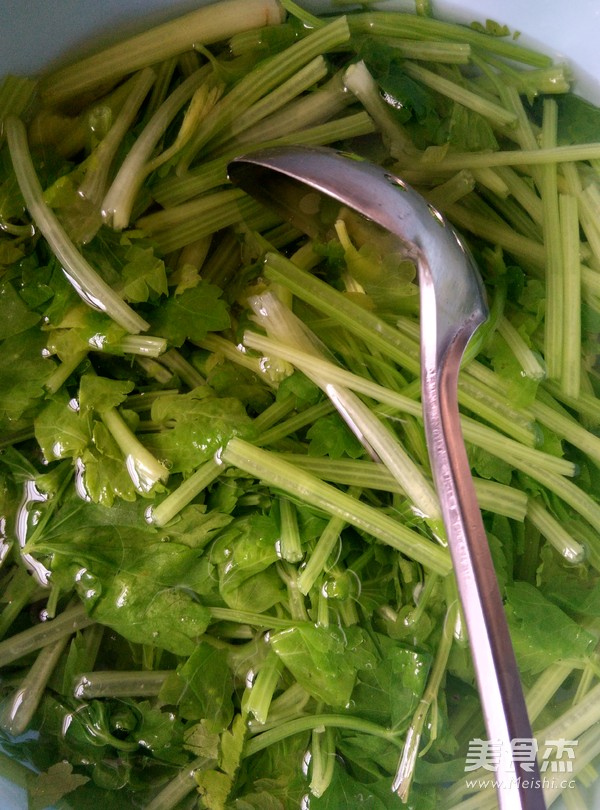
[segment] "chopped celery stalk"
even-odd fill
[[[345,18],[341,17],[327,25],[316,30],[281,53],[261,63],[244,77],[215,107],[202,123],[179,161],[179,174],[187,170],[200,150],[218,133],[228,126],[233,116],[237,116],[287,78],[293,75],[314,58],[348,41],[349,31]]]
[[[563,338],[561,370],[561,386],[566,395],[577,398],[580,390],[581,372],[581,265],[579,253],[579,221],[577,201],[573,195],[559,194],[559,206],[561,237],[563,252],[562,268],[563,324],[562,334]]]
[[[480,95],[470,91],[451,81],[419,65],[408,63],[404,66],[408,75],[449,98],[479,113],[498,126],[510,126],[517,123],[515,113],[493,102],[488,101]]]
[[[192,48],[197,43],[207,44],[225,39],[235,33],[263,24],[276,24],[282,21],[281,9],[276,0],[228,0],[222,3],[203,7],[137,35],[48,75],[41,82],[40,91],[47,104],[56,105],[108,82],[114,81],[131,72],[156,63]]]
[[[222,454],[222,460],[247,472],[256,474],[262,479],[282,489],[290,495],[302,497],[332,515],[341,517],[361,529],[367,531],[380,540],[401,551],[436,572],[445,575],[450,569],[449,557],[446,550],[426,539],[394,520],[346,494],[338,491],[265,451],[255,447],[236,437],[229,442]]]
[[[5,128],[15,172],[29,211],[37,226],[56,254],[62,264],[65,275],[86,303],[104,312],[125,329],[133,333],[144,331],[148,328],[148,323],[128,306],[120,297],[98,274],[90,265],[69,239],[57,217],[44,202],[42,189],[29,152],[25,127],[19,119],[9,117],[5,123]]]
[[[182,83],[157,110],[126,157],[106,194],[102,203],[102,214],[104,219],[117,229],[127,227],[135,199],[147,175],[152,167],[148,165],[153,150],[169,124],[181,108],[207,79],[207,72],[200,69]]]

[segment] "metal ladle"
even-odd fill
[[[513,741],[531,741],[533,737],[502,601],[477,500],[460,426],[457,393],[458,374],[465,347],[479,325],[488,318],[485,294],[477,268],[465,244],[439,212],[399,178],[376,165],[330,149],[297,147],[267,149],[237,158],[229,164],[230,181],[279,212],[309,235],[318,236],[323,229],[323,218],[333,199],[398,237],[418,269],[420,295],[422,404],[429,456],[440,503],[465,620],[489,742],[499,745],[504,756],[496,766],[499,805],[504,810],[543,810],[545,806],[537,764],[527,762],[528,769],[522,772],[514,754]]]

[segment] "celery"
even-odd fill
[[[579,255],[579,221],[576,197],[561,193],[559,200],[561,239],[563,250],[562,274],[563,318],[563,340],[560,385],[567,396],[576,398],[579,394],[581,374],[581,267]]]
[[[28,208],[38,227],[61,261],[66,276],[77,291],[85,301],[95,308],[105,312],[128,331],[135,333],[146,330],[149,324],[136,313],[111,289],[88,263],[71,242],[58,219],[48,206],[44,203],[42,191],[28,148],[25,128],[20,120],[9,117],[5,123],[6,132],[14,168],[22,194],[26,201]]]
[[[408,63],[404,66],[408,75],[449,98],[482,115],[498,126],[510,126],[516,124],[516,117],[514,113],[495,103],[490,101],[475,93],[419,65]]]
[[[127,226],[135,199],[147,175],[151,170],[150,158],[153,150],[169,124],[182,107],[208,78],[207,71],[201,69],[197,71],[180,85],[157,110],[128,154],[106,194],[102,203],[102,217],[117,229],[121,229]]]
[[[312,476],[293,468],[280,459],[239,439],[232,439],[221,456],[225,462],[255,474],[292,495],[299,495],[333,515],[341,517],[395,548],[420,561],[432,570],[445,575],[449,569],[449,560],[446,551],[423,538],[400,523],[377,512],[367,505],[320,482]]]
[[[96,670],[82,673],[73,687],[74,694],[78,698],[87,698],[110,697],[150,696],[158,694],[169,672],[156,670],[142,674],[138,671],[120,672]]]
[[[64,635],[54,643],[44,646],[38,654],[35,661],[17,688],[12,699],[4,706],[0,719],[0,726],[4,732],[16,736],[23,734],[26,730],[41,700],[49,680],[55,669],[68,641],[68,636]]]
[[[557,169],[554,164],[544,166],[541,172],[541,195],[544,208],[544,236],[547,247],[545,272],[546,294],[547,298],[544,341],[546,364],[549,378],[561,378],[562,367],[563,323],[563,299],[564,293],[561,268],[564,260],[563,255],[559,215],[557,176]],[[542,148],[550,149],[556,146],[557,109],[554,100],[548,99],[544,101],[544,114],[542,134]]]
[[[197,130],[193,138],[179,161],[179,173],[187,170],[200,150],[218,133],[228,124],[233,114],[238,115],[287,78],[291,76],[315,57],[349,40],[349,32],[345,18],[341,18],[318,29],[283,52],[260,64],[243,78],[220,102]]]
[[[39,90],[47,104],[56,105],[107,82],[115,81],[124,75],[181,53],[199,43],[207,44],[220,41],[235,33],[264,23],[275,24],[281,22],[281,10],[276,0],[228,0],[220,4],[203,7],[126,40],[44,77]]]

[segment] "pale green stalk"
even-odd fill
[[[78,189],[78,194],[99,207],[106,191],[110,169],[123,139],[131,127],[143,102],[154,82],[156,77],[152,69],[146,68],[131,79],[131,90],[115,120],[106,135],[85,161],[86,169],[85,176]]]
[[[150,508],[149,515],[149,520],[153,525],[164,526],[209,485],[224,471],[224,467],[213,458],[202,465],[191,475],[186,479],[163,500],[157,505]]]
[[[38,80],[27,77],[8,74],[1,79],[0,84],[0,125],[7,117],[12,116],[21,117],[26,110],[34,96]],[[0,133],[0,144],[2,141],[2,133]]]
[[[73,686],[73,694],[76,699],[87,700],[99,698],[121,698],[142,696],[147,697],[157,696],[170,671],[155,670],[146,672],[137,670],[133,671],[95,671],[78,673],[77,679]]]
[[[319,28],[326,24],[322,17],[315,16],[293,0],[280,0],[282,6],[288,13],[288,15],[292,15],[302,22],[307,29]]]
[[[272,445],[292,435],[303,428],[314,423],[315,420],[334,412],[334,407],[330,401],[325,400],[304,410],[284,421],[269,428],[263,433],[258,435],[254,442],[259,446],[267,446]]]
[[[488,119],[492,125],[500,127],[512,126],[516,124],[516,115],[511,111],[445,78],[422,66],[406,61],[403,66],[404,71],[415,80]]]
[[[541,199],[536,192],[535,188],[530,184],[510,166],[497,167],[496,171],[508,188],[509,192],[528,214],[538,225],[542,225],[543,221],[543,207]]]
[[[146,805],[145,810],[173,810],[180,805],[183,800],[193,792],[197,791],[198,785],[194,778],[195,771],[201,771],[214,766],[214,761],[205,757],[200,757],[188,765],[180,769],[176,777],[173,779]]]
[[[354,100],[343,84],[341,74],[337,73],[324,85],[300,97],[250,128],[238,133],[234,141],[238,147],[243,144],[255,144],[272,141],[278,138],[287,137],[293,132],[299,132],[323,123],[333,118],[343,111]],[[230,144],[225,144],[218,153],[225,151]]]
[[[530,498],[527,509],[527,517],[546,539],[569,563],[576,564],[580,563],[584,560],[586,555],[584,547],[570,536],[568,531],[543,507],[539,501]]]
[[[298,577],[297,584],[299,590],[302,594],[307,595],[326,566],[329,558],[340,541],[340,535],[347,524],[343,518],[334,516],[329,521],[319,537],[315,546],[309,556],[305,566],[303,566]],[[348,493],[351,497],[357,498],[361,492],[351,488]]]
[[[100,417],[109,431],[124,455],[126,469],[132,481],[138,492],[147,493],[160,481],[166,481],[168,477],[168,471],[139,440],[127,424],[116,408],[111,409],[100,412]]]
[[[206,384],[206,380],[202,376],[180,353],[177,349],[171,348],[161,356],[161,362],[174,374],[178,375],[182,382],[191,389],[200,387]]]
[[[422,60],[429,62],[441,62],[445,64],[469,64],[472,50],[468,43],[427,40],[404,39],[383,36],[378,39],[382,44],[398,51],[405,59]]]
[[[418,155],[418,151],[403,127],[392,115],[389,108],[382,99],[379,87],[363,61],[359,61],[350,65],[343,74],[343,81],[348,90],[358,99],[374,121],[381,133],[387,148],[392,156],[403,163],[414,161]]]
[[[138,34],[44,77],[40,85],[40,89],[44,102],[51,106],[57,105],[86,92],[101,84],[106,84],[138,69],[152,65],[193,48],[195,44],[207,45],[224,40],[238,32],[264,25],[280,24],[283,18],[281,7],[276,0],[226,0],[220,3],[208,5]]]
[[[283,497],[279,499],[280,523],[280,554],[282,559],[291,563],[296,563],[303,559],[302,540],[298,524],[296,509],[295,505],[288,499]]]
[[[540,174],[540,184],[544,215],[543,231],[546,250],[545,278],[546,290],[546,304],[544,326],[544,351],[548,376],[553,379],[561,379],[562,371],[562,350],[564,338],[563,329],[564,325],[563,306],[563,251],[561,235],[558,194],[558,185],[557,168],[555,164],[543,165]],[[557,103],[552,99],[545,99],[543,107],[543,119],[541,139],[542,148],[552,148],[556,146],[557,130]]]
[[[458,604],[454,602],[447,607],[442,635],[438,645],[426,687],[407,731],[401,759],[391,788],[405,804],[408,800],[421,740],[427,717],[437,698],[446,669],[454,638],[454,634],[458,613]]]
[[[600,438],[582,425],[570,415],[559,411],[551,406],[541,399],[543,392],[530,404],[529,410],[536,419],[559,436],[577,447],[591,458],[596,464],[600,464]]]
[[[576,398],[579,394],[581,381],[581,273],[580,250],[580,227],[577,200],[575,196],[568,194],[559,194],[559,208],[561,232],[562,253],[562,298],[563,326],[562,331],[563,339],[560,384],[566,395]]]
[[[519,258],[531,263],[537,267],[543,267],[546,259],[547,250],[543,244],[515,232],[508,224],[493,221],[487,217],[458,204],[454,204],[447,207],[445,212],[449,219],[460,229],[471,233],[501,247],[505,250]]]
[[[445,22],[431,17],[421,16],[410,13],[392,12],[384,12],[370,13],[366,12],[349,15],[349,23],[353,33],[375,36],[408,38],[413,39],[438,40],[464,43],[478,48],[484,52],[492,53],[528,65],[545,68],[552,65],[551,58],[533,49],[523,47],[509,38],[492,37],[467,26]]]
[[[249,370],[262,379],[269,386],[274,387],[279,377],[287,374],[289,370],[280,366],[278,373],[277,363],[274,359],[272,367],[262,359],[246,353],[241,346],[235,345],[230,341],[216,334],[209,334],[201,341],[195,342],[198,346],[223,357],[240,366]]]
[[[406,494],[396,480],[383,465],[369,461],[343,459],[337,460],[323,459],[304,455],[283,453],[283,458],[317,476],[332,483],[369,489]],[[478,501],[482,510],[506,516],[518,521],[524,521],[527,510],[527,495],[521,490],[490,480],[475,477],[473,481]]]
[[[482,187],[490,191],[499,198],[504,199],[509,195],[509,189],[497,170],[493,168],[486,167],[475,169],[472,172],[477,183]]]
[[[80,352],[76,352],[68,357],[65,361],[60,362],[53,374],[46,380],[45,387],[49,394],[53,394],[57,392],[71,375],[87,356],[87,350]]]
[[[534,447],[538,440],[538,435],[530,415],[527,411],[523,412],[515,408],[510,404],[510,400],[503,401],[494,389],[483,386],[476,380],[464,374],[459,381],[458,394],[459,403],[473,412],[483,420],[490,423],[513,439],[528,447]]]
[[[534,380],[542,380],[545,376],[545,371],[544,367],[537,356],[529,347],[514,325],[504,316],[498,321],[497,330],[504,340],[512,352],[520,366],[525,376]]]
[[[309,353],[273,340],[253,332],[245,332],[243,341],[247,346],[270,354],[277,351],[280,357],[287,360],[305,373],[311,370],[328,379],[332,384],[339,384],[389,406],[422,420],[422,407],[420,402],[346,370],[329,361],[314,356]],[[512,465],[515,460],[527,461],[532,465],[538,465],[559,475],[573,476],[576,472],[573,463],[553,455],[535,449],[500,434],[491,428],[463,415],[461,419],[461,428],[466,441],[484,449]]]
[[[61,639],[94,623],[93,619],[89,617],[83,604],[68,608],[57,617],[49,621],[41,623],[18,633],[0,643],[0,667],[6,666],[28,654],[43,647],[59,643]]]
[[[211,142],[211,150],[217,145],[222,144],[230,139],[242,134],[247,142],[248,138],[246,132],[266,118],[279,110],[302,93],[308,90],[320,81],[327,75],[328,67],[324,58],[319,55],[286,80],[276,87],[269,93],[254,104],[242,114],[238,116],[227,126],[222,129],[218,137]],[[290,126],[286,132],[290,131]]]
[[[172,384],[173,376],[171,372],[158,362],[152,358],[137,355],[135,358],[136,362],[143,370],[146,376],[158,382],[163,385]]]
[[[24,567],[14,568],[9,581],[4,580],[3,591],[2,609],[0,613],[0,639],[4,637],[17,617],[29,602],[46,593],[46,589],[40,589],[36,579],[30,575]]]
[[[436,160],[431,160],[425,152],[419,163],[411,168],[428,169],[436,172],[443,171],[458,171],[462,169],[473,169],[485,167],[513,166],[534,167],[559,164],[564,162],[585,161],[600,158],[600,142],[592,143],[518,150],[479,152],[449,152]]]
[[[135,200],[151,168],[150,162],[153,151],[170,123],[203,83],[208,81],[212,69],[208,66],[200,69],[185,80],[170,94],[148,122],[123,161],[102,202],[102,215],[106,223],[118,230],[128,227]]]
[[[397,735],[394,731],[380,726],[372,722],[352,715],[334,714],[313,714],[296,718],[280,724],[253,737],[247,741],[243,751],[242,757],[247,758],[290,736],[317,728],[338,728],[378,737],[397,747],[400,745]]]
[[[588,244],[591,250],[596,266],[600,266],[600,232],[593,208],[590,204],[589,197],[587,193],[588,189],[584,189],[577,195],[581,225]]]
[[[229,200],[209,210],[201,217],[188,217],[174,227],[161,229],[154,236],[154,240],[162,254],[167,254],[179,249],[199,239],[214,233],[226,227],[245,221],[262,213],[265,209],[256,201],[247,195],[236,199]]]
[[[509,134],[522,150],[530,153],[538,151],[540,146],[537,135],[537,128],[533,123],[526,109],[522,98],[517,88],[510,85],[504,87],[503,91],[504,95],[517,117],[517,126]]]
[[[585,391],[580,391],[577,398],[573,398],[566,395],[562,391],[558,383],[548,381],[544,383],[544,388],[555,398],[561,401],[568,407],[578,412],[582,416],[600,425],[600,400],[592,394]]]
[[[184,173],[202,148],[217,134],[230,124],[232,118],[240,115],[260,99],[316,57],[347,42],[350,35],[345,17],[340,17],[313,32],[283,51],[260,63],[233,86],[201,123],[192,139],[185,148],[178,165],[178,174]]]
[[[329,786],[333,777],[337,757],[334,730],[330,726],[323,729],[313,728],[311,742],[311,777],[309,788],[312,795],[319,797],[323,795]]]
[[[514,464],[523,472],[546,487],[569,505],[594,528],[596,532],[600,532],[600,506],[597,501],[570,481],[556,474],[547,472],[522,461]]]
[[[283,618],[265,613],[257,613],[235,609],[215,607],[210,607],[209,610],[212,618],[216,621],[231,622],[241,624],[246,624],[256,628],[275,629],[288,629],[298,626],[299,621],[295,618]]]
[[[43,647],[12,696],[4,706],[0,718],[0,726],[4,732],[14,737],[18,737],[26,731],[45,691],[47,684],[55,669],[68,641],[68,634],[53,642]]]
[[[273,454],[258,448],[238,438],[229,441],[222,454],[222,458],[225,463],[235,466],[276,487],[280,488],[292,497],[296,497],[332,515],[344,518],[348,522],[434,571],[444,576],[451,570],[451,563],[447,550],[435,544],[387,515],[348,495],[287,463]]]
[[[159,62],[153,66],[156,77],[152,90],[144,111],[145,119],[148,121],[164,101],[169,91],[171,84],[174,72],[177,66],[177,57],[175,56]]]
[[[557,719],[552,721],[537,732],[536,736],[542,740],[555,740],[559,739],[572,740],[577,738],[593,726],[600,723],[600,684],[596,684],[583,698],[560,715]]]
[[[373,133],[375,129],[375,124],[366,112],[361,111],[307,128],[276,137],[270,141],[254,141],[243,145],[243,153],[250,153],[260,149],[281,146],[323,146]],[[224,185],[227,181],[227,167],[230,161],[240,155],[240,146],[226,145],[227,151],[220,156],[202,163],[196,168],[179,177],[168,178],[164,183],[157,187],[156,198],[162,205],[177,205],[191,198]]]
[[[529,689],[526,695],[526,701],[529,719],[533,725],[540,714],[574,669],[570,664],[559,661],[551,665],[543,672]]]
[[[442,211],[445,211],[446,207],[455,203],[475,189],[475,177],[471,171],[464,169],[454,175],[448,180],[440,184],[425,192],[424,196],[437,208]]]
[[[167,340],[164,338],[146,335],[140,336],[134,335],[130,335],[121,339],[114,347],[115,350],[124,354],[131,354],[152,357],[158,357],[164,354],[167,347]]]
[[[133,333],[138,333],[147,329],[149,324],[132,309],[99,275],[84,258],[69,238],[57,217],[44,201],[43,192],[32,161],[27,142],[27,135],[24,124],[16,118],[8,118],[5,122],[5,129],[13,165],[19,186],[30,214],[33,220],[59,261],[67,278],[85,302],[94,308],[104,312],[127,331]]]
[[[582,794],[577,785],[574,785],[562,794],[565,810],[589,810],[588,801]]]
[[[537,397],[522,411],[549,429],[563,439],[577,447],[593,459],[596,463],[600,464],[600,438],[588,430],[569,414],[552,405],[552,401],[542,388]],[[510,384],[499,376],[478,362],[472,362],[468,367],[467,374],[507,397],[507,400],[510,396]],[[581,408],[587,408],[594,419],[598,408],[587,404],[583,396]],[[551,381],[544,381],[544,386],[550,389],[552,385]]]
[[[245,706],[245,710],[249,715],[253,715],[257,723],[262,724],[266,723],[274,693],[283,670],[283,665],[280,659],[273,650],[269,649],[267,656],[261,664],[257,674],[249,692]]]
[[[396,329],[390,326],[373,313],[365,309],[334,289],[328,284],[296,266],[282,255],[268,252],[264,261],[264,274],[267,279],[278,283],[287,288],[300,299],[313,306],[319,311],[333,318],[336,323],[347,328],[412,373],[418,376],[420,367],[418,346],[408,340]]]
[[[438,536],[444,537],[438,500],[433,487],[409,456],[394,435],[358,397],[346,388],[332,384],[330,379],[305,369],[305,373],[325,392],[349,426],[369,452],[374,452],[403,488],[417,513],[424,517]],[[266,293],[248,300],[257,318],[272,339],[297,346],[315,357],[322,355],[316,338],[300,320],[271,293]]]
[[[143,216],[135,224],[147,234],[153,235],[163,230],[170,230],[191,219],[200,219],[215,210],[226,210],[229,205],[238,201],[247,196],[244,192],[237,188],[230,188],[205,195],[181,205],[166,208]]]

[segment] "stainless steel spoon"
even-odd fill
[[[498,800],[502,810],[543,810],[545,806],[537,764],[523,772],[512,745],[531,741],[533,737],[503,605],[474,488],[460,427],[457,397],[458,372],[467,343],[488,315],[481,278],[467,247],[438,211],[397,177],[371,163],[328,149],[289,147],[269,149],[238,158],[229,164],[230,181],[278,211],[309,235],[317,235],[327,224],[332,200],[351,209],[398,237],[418,267],[421,307],[421,374],[423,414],[430,460],[441,507],[469,639],[489,741],[504,753],[496,767],[496,777],[499,781]]]

